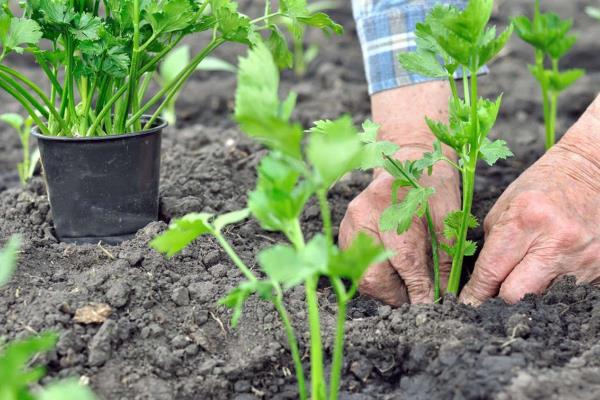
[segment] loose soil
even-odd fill
[[[223,212],[245,207],[246,192],[255,182],[255,167],[265,151],[241,135],[229,118],[235,81],[232,75],[199,73],[183,92],[179,105],[180,122],[165,134],[161,190],[161,220],[142,229],[134,239],[119,246],[77,246],[57,243],[53,233],[52,218],[42,179],[38,177],[25,188],[18,188],[14,165],[19,157],[17,136],[6,128],[0,132],[0,239],[19,232],[25,240],[14,280],[0,291],[0,335],[12,340],[51,328],[61,334],[57,349],[41,359],[49,365],[49,377],[85,376],[102,399],[237,399],[292,399],[297,397],[291,362],[283,331],[272,306],[251,298],[237,330],[229,326],[230,312],[215,303],[242,278],[213,240],[202,238],[170,261],[148,248],[148,242],[166,227],[166,220],[192,211]],[[394,310],[368,298],[357,297],[349,308],[342,399],[598,399],[600,395],[600,290],[563,279],[542,296],[530,296],[511,307],[496,298],[475,310],[447,298],[443,305],[404,306]],[[482,218],[504,188],[543,152],[541,105],[535,81],[529,75],[525,64],[531,61],[531,51],[515,38],[492,67],[492,74],[482,80],[485,94],[505,93],[504,104],[495,135],[508,141],[517,157],[492,168],[483,167],[477,182],[477,215]],[[284,86],[300,93],[296,118],[305,123],[350,112],[359,122],[370,115],[361,57],[349,6],[332,14],[348,28],[346,36],[329,40],[313,35],[324,46],[320,57],[303,82],[285,73]],[[586,1],[547,0],[545,6],[575,18],[579,41],[564,67],[585,67],[589,74],[561,98],[559,129],[561,133],[581,114],[600,88],[600,26],[582,14]],[[262,231],[253,221],[229,229],[227,236],[251,266],[257,250],[282,238]],[[337,185],[331,194],[335,223],[339,223],[350,200],[368,184],[369,175],[356,174]],[[91,303],[108,303],[113,313],[102,325],[84,325],[73,322],[75,310]],[[308,339],[302,289],[290,291],[287,302],[305,352]],[[328,353],[336,308],[332,291],[324,281],[319,292]],[[497,24],[504,25],[507,17],[529,10],[531,0],[499,1]],[[302,219],[308,233],[319,230],[318,206],[310,204]],[[229,46],[218,54],[233,62],[239,50]],[[17,111],[19,107],[2,93],[3,111]],[[34,77],[38,72],[27,64],[20,66]]]

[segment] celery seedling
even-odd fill
[[[17,166],[20,182],[24,186],[33,175],[39,159],[39,152],[37,149],[32,153],[30,150],[30,132],[33,121],[31,118],[24,118],[18,114],[8,113],[0,115],[0,121],[1,121],[9,125],[17,131],[20,141],[22,152],[22,161]]]
[[[311,395],[314,400],[337,399],[340,382],[343,354],[343,338],[347,304],[356,292],[360,279],[369,266],[388,257],[388,253],[367,234],[359,234],[346,250],[335,247],[327,194],[330,188],[340,177],[356,168],[368,169],[382,164],[382,154],[393,154],[397,149],[393,144],[375,141],[376,130],[368,129],[359,133],[348,116],[332,121],[319,121],[308,133],[306,149],[302,148],[303,130],[301,126],[289,121],[295,105],[296,96],[292,92],[283,102],[278,98],[279,78],[277,65],[265,45],[259,44],[239,64],[235,117],[243,132],[268,147],[271,152],[260,162],[256,188],[248,194],[248,208],[216,217],[209,214],[191,214],[171,223],[169,229],[151,243],[152,247],[170,256],[181,250],[200,235],[207,234],[213,235],[247,279],[220,301],[234,310],[232,324],[236,324],[241,314],[244,301],[254,293],[273,303],[282,320],[291,349],[301,399],[307,399],[307,391],[298,343],[283,300],[284,291],[303,283],[305,287],[310,337]],[[251,215],[265,230],[283,233],[290,244],[279,244],[261,251],[257,256],[258,264],[266,277],[262,278],[250,270],[221,233],[224,226],[242,221]],[[338,312],[330,380],[326,385],[317,290],[319,277],[327,277],[331,282],[337,298]],[[315,195],[319,201],[324,231],[308,239],[304,236],[300,223],[300,216],[308,200]],[[349,280],[349,286],[344,285],[342,279]]]
[[[572,69],[561,72],[559,68],[560,59],[566,55],[576,42],[576,36],[568,34],[573,24],[573,20],[563,20],[556,13],[540,13],[540,1],[536,0],[533,20],[523,16],[516,17],[513,21],[517,33],[520,38],[534,47],[535,51],[535,65],[530,65],[529,69],[541,86],[546,136],[546,150],[550,149],[556,142],[556,126],[558,99],[560,93],[568,88],[586,73],[581,69]],[[545,65],[546,58],[550,60],[551,68],[547,69]]]
[[[237,3],[232,0],[81,0],[44,0],[21,2],[22,11],[15,15],[16,5],[8,0],[0,1],[0,43],[2,47],[0,62],[10,53],[31,53],[41,68],[50,88],[48,93],[30,79],[7,65],[0,64],[0,87],[20,103],[44,135],[75,136],[100,136],[129,133],[149,128],[173,101],[189,77],[206,58],[225,42],[236,42],[252,47],[259,39],[262,31],[270,32],[276,54],[280,57],[288,50],[276,24],[272,22],[278,15],[292,19],[295,32],[301,36],[303,26],[315,26],[327,31],[340,27],[322,13],[309,13],[305,0],[281,0],[276,10],[268,0],[263,15],[253,20],[237,11]],[[169,83],[159,89],[157,93],[146,98],[145,94],[157,66],[185,37],[204,32],[209,38],[208,44],[190,59]]]
[[[431,173],[433,164],[439,161],[447,162],[461,173],[463,190],[462,209],[446,216],[444,234],[447,239],[455,241],[453,245],[439,245],[453,258],[447,292],[457,294],[460,283],[464,256],[475,253],[475,243],[466,240],[468,229],[477,225],[471,213],[477,163],[481,159],[491,165],[498,160],[513,155],[502,140],[492,142],[487,137],[496,120],[502,98],[492,101],[478,97],[478,71],[498,54],[511,36],[512,26],[497,36],[495,27],[487,27],[493,8],[493,0],[470,0],[463,11],[453,6],[438,5],[427,16],[425,22],[417,25],[416,32],[417,51],[400,55],[400,62],[406,70],[428,77],[449,79],[452,94],[449,103],[449,125],[426,118],[426,122],[438,141],[447,145],[456,151],[459,161],[455,163],[443,156],[440,143],[434,144],[434,151],[425,155],[416,165],[395,163],[395,169],[407,172],[416,171],[420,173],[426,169]],[[407,196],[402,206],[396,206],[396,218],[409,222],[415,212],[422,216],[427,210],[426,203],[432,189],[418,188],[407,180],[415,196]],[[463,79],[464,99],[459,96],[454,74],[460,70],[471,77]]]

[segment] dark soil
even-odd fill
[[[235,81],[232,75],[200,73],[186,88],[180,100],[180,126],[165,133],[161,195],[161,221],[142,229],[134,239],[119,246],[77,246],[58,243],[53,235],[52,218],[41,177],[19,189],[13,164],[19,159],[18,140],[11,130],[0,131],[0,240],[19,232],[25,240],[14,280],[0,291],[0,335],[12,339],[51,328],[61,333],[57,349],[46,357],[50,377],[85,376],[102,399],[291,399],[296,397],[291,361],[281,326],[271,306],[252,298],[236,331],[228,324],[230,312],[215,303],[242,278],[212,239],[199,240],[171,261],[148,249],[148,242],[167,226],[165,221],[192,211],[223,212],[245,207],[246,191],[254,185],[254,168],[265,151],[241,135],[229,118]],[[367,298],[357,298],[349,309],[342,399],[596,399],[600,397],[600,290],[563,279],[542,296],[531,296],[511,307],[496,299],[475,310],[447,299],[442,306],[405,306],[395,310]],[[531,50],[514,38],[482,83],[486,95],[506,94],[495,136],[508,140],[517,157],[492,168],[482,168],[477,185],[477,214],[482,218],[504,188],[543,152],[541,107],[536,82],[529,76],[525,63],[531,61]],[[283,85],[300,93],[296,118],[305,123],[350,112],[359,122],[370,115],[360,52],[348,7],[332,14],[348,28],[345,37],[326,40],[314,34],[323,44],[322,54],[302,83],[286,73]],[[564,66],[583,66],[589,74],[561,98],[559,130],[564,131],[594,98],[600,85],[600,26],[583,15],[586,1],[545,1],[545,6],[575,18],[580,40]],[[251,221],[231,229],[226,235],[250,264],[259,249],[281,239],[264,232]],[[350,200],[369,182],[367,174],[356,174],[335,187],[331,194],[335,223],[339,223]],[[113,315],[101,325],[84,325],[73,322],[74,310],[93,302],[110,304]],[[302,341],[302,351],[306,350],[307,337],[302,289],[290,291],[287,302]],[[328,351],[336,308],[331,289],[325,283],[319,292]],[[531,7],[531,0],[499,1],[498,23]],[[302,220],[308,233],[319,230],[318,207],[309,205]],[[3,111],[16,111],[19,107],[2,93]],[[219,54],[232,62],[240,51],[227,47]]]

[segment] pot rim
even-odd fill
[[[155,121],[155,125],[149,129],[126,134],[102,136],[82,137],[51,136],[49,136],[39,132],[38,125],[31,128],[31,135],[34,136],[39,140],[66,142],[83,142],[106,141],[134,138],[138,137],[151,135],[161,131],[169,125],[162,117],[157,117]],[[145,115],[141,117],[141,121],[146,121],[150,119],[151,115]]]

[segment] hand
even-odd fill
[[[409,231],[402,235],[392,232],[379,232],[379,220],[382,213],[391,204],[391,192],[394,179],[386,171],[377,171],[371,184],[357,197],[351,202],[340,227],[339,240],[342,247],[347,246],[359,232],[364,231],[374,236],[388,249],[396,253],[389,261],[372,266],[367,272],[359,287],[361,293],[374,297],[393,306],[398,306],[406,302],[417,303],[428,303],[434,300],[431,266],[431,251],[428,229],[424,219],[415,219]],[[434,168],[432,176],[424,176],[421,180],[422,185],[435,188],[436,192],[430,200],[431,213],[439,236],[443,230],[443,220],[448,213],[460,208],[460,196],[458,175],[454,169],[446,164],[440,163]],[[426,148],[403,148],[396,158],[403,160],[415,160],[421,157]],[[446,286],[447,279],[451,265],[451,259],[443,252],[440,259],[440,266],[442,287]],[[403,198],[408,189],[401,189],[399,199]]]
[[[506,302],[515,303],[529,293],[541,293],[557,278],[567,275],[574,275],[579,282],[598,284],[600,280],[600,149],[598,142],[600,131],[600,96],[561,141],[516,180],[499,199],[485,220],[486,241],[475,267],[472,277],[459,296],[463,302],[477,305],[499,294]]]

